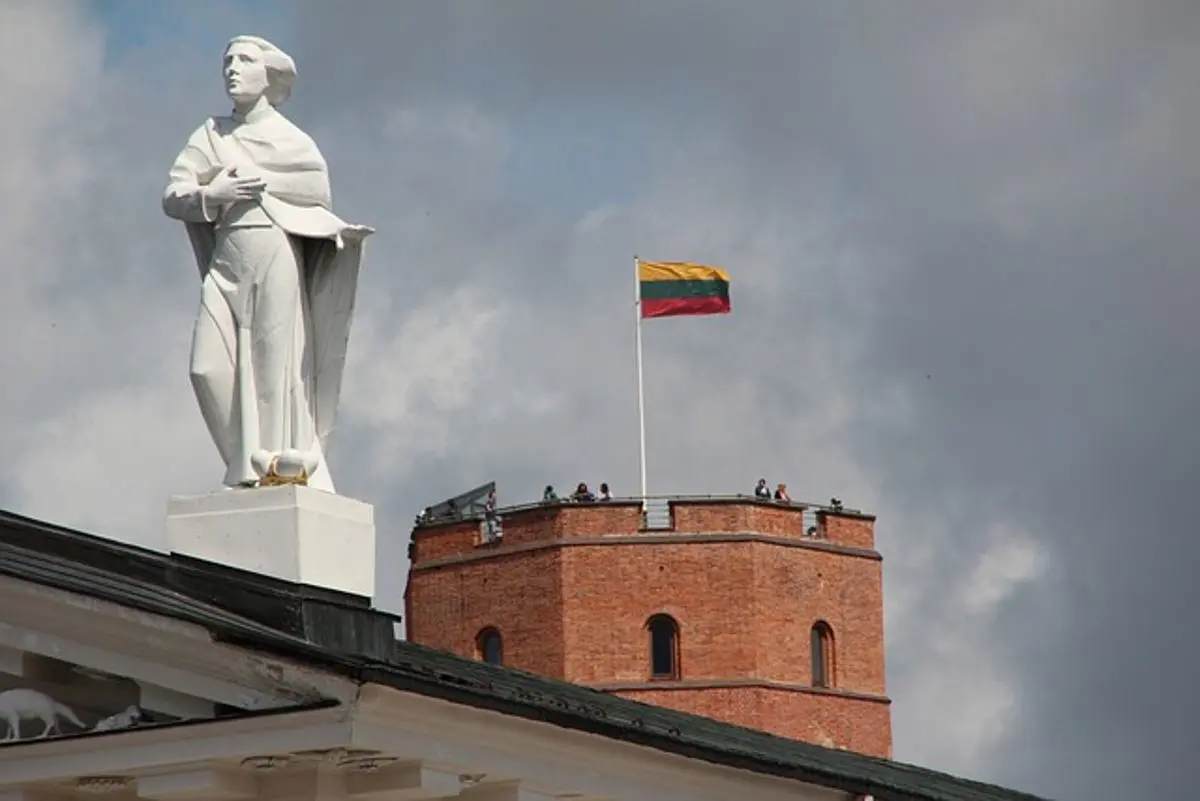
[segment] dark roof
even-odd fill
[[[693,758],[871,796],[882,801],[1039,801],[1038,797],[889,760],[799,742],[713,720],[636,702],[576,685],[463,658],[395,639],[392,630],[398,616],[370,609],[365,599],[280,581],[221,566],[126,545],[0,511],[0,574],[199,624],[223,641],[280,655],[356,679],[636,743]]]

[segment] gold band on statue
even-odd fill
[[[278,474],[277,469],[278,456],[274,456],[271,461],[266,475],[260,479],[259,486],[265,487],[274,486],[297,485],[306,486],[308,482],[308,476],[307,471],[302,469],[299,475],[295,476],[282,476]]]

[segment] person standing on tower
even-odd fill
[[[495,491],[494,489],[489,492],[485,502],[484,509],[486,536],[487,542],[494,542],[500,539],[502,535],[499,524],[499,519],[497,513],[497,503]]]

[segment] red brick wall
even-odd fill
[[[502,513],[502,524],[505,542],[511,545],[558,538],[602,536],[616,534],[634,534],[638,532],[641,524],[641,503],[615,502],[591,504],[556,504],[524,508],[508,513]]]
[[[824,539],[831,542],[859,548],[874,549],[874,523],[873,519],[856,516],[844,515],[821,511],[817,513],[818,524],[822,531]]]
[[[564,618],[567,643],[566,679],[582,683],[610,681],[644,681],[649,679],[649,635],[644,626],[650,615],[662,612],[672,615],[680,625],[680,662],[682,678],[725,678],[754,676],[758,636],[743,607],[754,596],[754,550],[760,545],[752,542],[706,544],[691,542],[674,544],[605,545],[568,548],[563,553]]]
[[[623,690],[613,693],[633,700],[717,719],[789,738],[891,759],[890,706],[886,702],[768,687],[718,687],[714,688],[643,689]]]
[[[413,562],[420,563],[435,559],[468,554],[474,552],[480,540],[480,525],[478,521],[466,521],[416,529],[413,536],[415,547]]]
[[[639,532],[642,524],[642,508],[639,502],[602,502],[604,503],[568,505],[561,506],[556,522],[555,534],[560,537],[582,537],[612,535],[632,535]]]
[[[604,503],[532,505],[503,513],[503,528],[508,544],[524,544],[539,540],[637,534],[641,532],[641,505],[637,502],[608,502]],[[800,505],[779,505],[748,500],[711,499],[671,501],[673,531],[680,534],[693,533],[755,533],[777,537],[801,539],[805,536],[804,507]],[[427,525],[417,530],[418,560],[471,553],[480,540],[478,521]],[[821,509],[816,514],[822,541],[869,550],[874,548],[873,518],[854,514],[839,514]]]
[[[502,512],[502,526],[505,544],[511,546],[562,538],[638,534],[641,528],[642,508],[640,502],[606,502],[587,504],[559,504],[533,505],[509,512]],[[477,554],[481,539],[481,522],[467,521],[436,523],[415,529],[416,563],[449,557]]]
[[[880,561],[807,548],[790,548],[759,542],[727,542],[698,540],[684,543],[628,546],[582,546],[562,551],[567,679],[583,683],[649,680],[649,640],[644,625],[649,616],[662,611],[673,616],[680,625],[680,664],[682,679],[758,677],[789,683],[811,683],[811,628],[819,620],[828,623],[834,634],[834,686],[860,693],[885,693],[881,573]]]
[[[752,501],[736,502],[725,500],[699,501],[688,500],[672,502],[674,530],[680,533],[754,533],[795,538],[803,537],[803,507],[792,505],[787,506],[762,503]]]
[[[763,544],[756,546],[754,611],[753,618],[757,623],[760,676],[779,682],[811,684],[811,630],[816,621],[824,621],[832,629],[834,641],[833,686],[854,692],[881,695],[885,694],[885,675],[881,561],[807,548],[788,548]]]
[[[508,666],[556,678],[564,676],[561,551],[542,550],[414,572],[410,578],[410,617],[408,621],[408,636],[412,641],[476,659],[476,637],[483,628],[493,625],[501,632],[504,662]]]
[[[681,500],[672,502],[674,531],[681,533],[755,533],[788,538],[800,538],[805,535],[804,506],[795,504],[784,505],[747,500],[713,499],[709,500]],[[831,543],[870,550],[874,548],[874,520],[868,516],[853,514],[840,514],[826,510],[818,510],[816,516],[822,539]]]
[[[530,508],[504,517],[504,543],[479,547],[478,524],[450,524],[418,531],[408,636],[416,642],[475,657],[475,636],[484,626],[496,626],[503,635],[505,665],[585,684],[639,683],[649,680],[649,637],[644,625],[648,616],[665,611],[680,623],[680,666],[683,680],[760,680],[803,685],[811,683],[811,626],[820,619],[834,632],[834,687],[847,692],[883,696],[886,690],[883,642],[882,565],[878,559],[830,550],[805,540],[792,546],[756,541],[722,541],[720,535],[755,533],[801,539],[801,509],[742,502],[676,502],[674,540],[663,542],[641,533],[639,504],[589,504]],[[696,689],[660,684],[661,689],[620,691],[646,700],[675,698],[671,706],[817,743],[827,737],[840,747],[878,755],[890,754],[890,712],[887,703],[832,694],[756,687]],[[823,515],[829,542],[871,549],[873,523],[869,518]],[[457,554],[471,560],[420,569],[427,561]],[[537,543],[575,539],[579,544],[529,550]]]

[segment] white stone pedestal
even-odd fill
[[[375,569],[375,532],[372,505],[349,498],[302,486],[284,486],[223,491],[199,496],[173,496],[168,503],[167,530],[169,546],[173,552],[289,581],[319,586],[367,597],[374,597]]]

